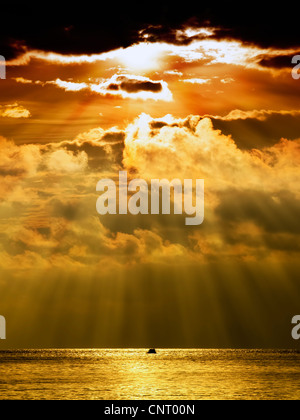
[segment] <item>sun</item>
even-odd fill
[[[162,59],[165,51],[165,47],[160,44],[140,43],[129,47],[125,49],[119,50],[118,57],[119,61],[129,70],[141,73],[145,73],[161,69],[162,63]]]

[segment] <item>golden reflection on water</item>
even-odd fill
[[[300,353],[295,351],[231,350],[158,350],[158,355],[148,355],[145,348],[137,350],[47,350],[7,351],[0,352],[0,368],[1,372],[0,399],[92,399],[115,400],[189,400],[212,399],[300,399]]]

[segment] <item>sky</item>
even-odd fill
[[[7,321],[7,341],[0,341],[0,348],[114,347],[297,348],[298,343],[291,339],[292,317],[299,313],[300,157],[300,81],[292,77],[292,57],[300,53],[297,15],[291,6],[272,5],[264,10],[260,4],[210,3],[199,2],[197,6],[151,3],[142,6],[131,3],[104,5],[87,2],[79,7],[46,2],[43,12],[32,4],[1,5],[0,54],[6,58],[6,79],[0,79],[0,311]],[[205,179],[205,220],[201,226],[185,226],[182,215],[98,215],[96,183],[102,178],[117,179],[119,171],[127,171],[130,177],[145,179]]]

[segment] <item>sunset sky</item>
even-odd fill
[[[185,10],[160,4],[95,6],[87,2],[75,10],[63,9],[53,2],[42,12],[32,6],[5,6],[1,13],[0,52],[6,59],[6,80],[0,80],[0,311],[7,321],[7,341],[0,341],[0,348],[91,347],[298,347],[291,337],[291,318],[300,312],[299,254],[300,250],[300,105],[300,81],[292,78],[292,57],[300,53],[297,12],[276,6],[266,12],[254,4],[247,9],[245,3],[190,7]],[[96,183],[103,178],[115,179],[121,170],[143,179],[205,179],[205,221],[201,226],[186,227],[181,216],[167,215],[131,216],[99,216],[96,211]]]

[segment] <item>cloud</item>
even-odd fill
[[[68,92],[78,92],[84,90],[89,89],[89,85],[86,83],[80,83],[65,81],[59,80],[61,79],[57,79],[54,81],[48,81],[43,84],[46,85],[54,85]]]
[[[298,190],[300,155],[300,140],[291,141],[284,139],[271,147],[246,151],[239,150],[232,138],[214,129],[210,120],[199,116],[190,116],[185,119],[178,119],[168,116],[159,120],[143,114],[128,127],[125,141],[124,166],[137,177],[146,178],[189,179],[204,178],[206,195],[205,210],[205,221],[199,234],[182,230],[172,237],[166,228],[171,226],[174,233],[178,228],[177,221],[173,226],[171,218],[165,221],[152,220],[153,226],[157,227],[160,235],[166,238],[179,238],[189,258],[200,258],[204,255],[208,259],[225,258],[259,259],[264,258],[286,258],[287,246],[280,246],[280,237],[284,237],[284,244],[297,242],[300,233],[298,219],[300,195]],[[273,236],[269,238],[270,248],[265,238],[269,235]],[[293,252],[298,252],[296,247]]]
[[[217,39],[209,35],[201,28],[184,26],[178,30],[190,37],[188,43],[168,43],[162,40],[155,42],[143,41],[124,48],[97,54],[63,54],[29,49],[8,65],[27,65],[31,60],[33,66],[45,65],[49,72],[48,81],[33,81],[34,85],[57,87],[65,92],[82,93],[90,96],[97,95],[107,98],[118,98],[138,100],[152,100],[166,102],[174,101],[179,108],[180,95],[184,95],[186,90],[178,89],[178,79],[183,83],[201,87],[209,87],[213,89],[206,95],[211,95],[212,91],[218,85],[217,94],[221,94],[223,99],[228,93],[229,85],[236,81],[232,94],[237,94],[239,88],[249,97],[254,94],[245,81],[245,71],[258,84],[257,88],[266,90],[265,102],[259,104],[264,108],[274,83],[274,79],[266,80],[263,88],[261,84],[259,72],[267,77],[270,72],[277,77],[284,77],[286,72],[261,65],[262,57],[272,57],[286,54],[287,50],[260,47],[255,45],[228,38]],[[111,77],[92,79],[83,78],[82,74],[98,74],[107,71],[110,77],[112,69],[118,73]],[[215,106],[216,100],[207,101],[207,112],[214,114],[220,107]],[[16,81],[25,85],[31,81],[17,76]],[[189,100],[189,112],[198,112],[195,106]],[[241,107],[241,94],[235,102],[237,107]],[[289,96],[289,91],[282,89],[281,98],[284,92],[285,99]],[[299,50],[289,49],[288,54],[294,54]],[[56,65],[60,66],[61,70],[58,79]],[[66,72],[75,79],[68,79],[64,76]],[[201,98],[201,91],[194,93]],[[279,82],[274,90],[280,90]],[[135,116],[131,111],[130,119]],[[172,92],[176,92],[175,101]],[[254,78],[254,70],[258,71]],[[295,107],[295,103],[288,106]],[[194,35],[200,32],[200,36]],[[295,96],[295,91],[291,90]]]
[[[4,117],[17,119],[22,118],[28,118],[32,117],[30,111],[25,108],[17,103],[6,105],[1,106],[0,104],[0,117]]]
[[[198,85],[206,84],[210,83],[210,79],[190,78],[192,79],[180,79],[181,82],[193,84],[200,84]]]
[[[187,42],[167,42],[163,39],[144,40],[126,47],[97,54],[65,54],[40,50],[35,50],[25,47],[23,52],[16,58],[7,62],[8,66],[26,66],[33,60],[41,61],[50,64],[62,66],[104,63],[110,67],[119,67],[125,71],[142,73],[162,69],[167,59],[171,61],[175,58],[180,62],[190,63],[201,62],[203,66],[219,65],[223,64],[241,66],[262,71],[273,71],[283,67],[269,64],[279,62],[295,55],[299,52],[299,48],[292,48],[286,49],[270,47],[262,47],[249,43],[245,43],[238,39],[227,37],[218,37],[210,35],[205,28],[185,28],[173,33],[176,41],[176,33],[199,33],[200,35],[186,37]],[[165,74],[176,75],[173,69],[165,70]],[[177,71],[177,75],[182,72]]]
[[[218,30],[217,28],[210,27],[190,26],[187,24],[179,28],[170,30],[169,26],[163,25],[150,25],[144,29],[139,32],[140,39],[149,42],[164,42],[175,45],[188,45],[196,41],[206,39],[213,38]]]
[[[182,77],[183,75],[183,73],[175,69],[173,70],[168,70],[164,72],[164,74],[172,76],[177,76]]]
[[[13,81],[14,79],[17,83],[28,84],[32,84],[33,82],[32,80],[26,79],[22,77],[15,77],[17,78],[12,78]]]
[[[280,111],[272,110],[251,110],[245,111],[238,109],[230,111],[230,113],[224,116],[212,116],[213,119],[216,119],[226,121],[244,120],[249,119],[256,119],[260,121],[265,121],[269,117],[274,115],[283,116],[300,116],[300,110],[278,110]]]
[[[220,4],[217,8],[205,7],[201,4],[196,4],[185,9],[181,8],[180,12],[169,9],[165,13],[157,7],[148,8],[147,15],[134,5],[119,5],[117,11],[114,4],[108,5],[101,4],[94,7],[94,17],[89,10],[79,10],[70,12],[69,8],[64,9],[60,3],[60,21],[53,24],[58,6],[48,11],[48,21],[42,19],[42,24],[33,15],[31,10],[21,7],[20,12],[24,19],[11,24],[11,18],[13,11],[12,6],[7,5],[2,12],[3,21],[1,37],[1,51],[8,57],[14,57],[22,52],[25,44],[32,50],[50,52],[74,56],[86,54],[92,55],[125,48],[141,39],[151,42],[163,42],[180,45],[186,45],[200,39],[234,39],[249,44],[268,46],[285,47],[298,44],[295,32],[297,25],[297,15],[289,8],[272,8],[272,22],[270,22],[269,10],[254,6],[243,15],[243,25],[241,25],[240,16],[236,9],[236,5]],[[113,26],[107,16],[113,16],[115,24]],[[41,32],[41,25],[45,30]],[[74,23],[69,25],[70,20]]]
[[[296,139],[300,138],[300,132],[299,128],[300,120],[300,110],[248,110],[246,111],[237,109],[224,116],[209,116],[212,120],[215,128],[220,130],[227,135],[232,135],[237,145],[242,149],[262,148],[274,145],[279,142],[281,138]]]
[[[64,81],[59,78],[53,81],[45,81],[47,82],[36,81],[32,82],[22,78],[16,78],[15,80],[19,83],[32,83],[43,86],[48,85],[52,85],[64,90],[67,92],[75,92],[86,91],[98,94],[102,96],[111,96],[125,98],[148,100],[149,99],[167,101],[172,101],[173,98],[166,82],[161,80],[157,81],[154,81],[146,77],[133,75],[121,74],[117,74],[108,79],[102,79],[99,83],[83,82],[78,82]]]
[[[95,169],[99,171],[115,169],[120,166],[121,168],[122,156],[124,145],[125,132],[115,127],[105,130],[99,127],[77,135],[74,140],[67,140],[49,145],[52,150],[63,148],[74,153],[84,152],[88,157],[88,163],[90,168]]]
[[[0,164],[0,175],[4,176],[17,177],[35,176],[38,171],[42,171],[46,168],[51,171],[56,172],[79,172],[87,168],[88,158],[85,152],[81,151],[76,154],[63,148],[56,149],[57,145],[35,145],[31,144],[18,146],[12,142],[8,141],[4,138],[0,136],[1,163]]]
[[[168,115],[156,119],[146,114],[142,114],[123,131],[115,127],[107,130],[97,128],[78,135],[74,140],[44,145],[17,145],[2,138],[0,144],[1,159],[0,172],[1,181],[0,222],[1,231],[0,264],[8,268],[18,263],[20,269],[29,270],[32,263],[42,268],[70,269],[118,265],[120,267],[143,264],[174,265],[183,263],[198,264],[222,258],[256,260],[280,255],[285,259],[289,241],[296,241],[299,223],[295,219],[299,211],[298,175],[300,162],[300,140],[290,141],[286,139],[271,147],[259,150],[241,151],[233,139],[214,129],[210,119],[192,115],[182,119]],[[145,219],[117,215],[110,219],[97,217],[95,206],[97,196],[95,187],[100,176],[115,177],[120,169],[128,170],[130,176],[143,178],[147,180],[155,178],[205,179],[206,197],[205,221],[200,230],[188,229],[173,216],[149,216]],[[3,228],[9,216],[12,221],[7,229]],[[267,243],[266,234],[272,235]],[[118,154],[118,162],[113,158]]]
[[[282,54],[273,56],[272,54],[268,55],[263,55],[258,57],[258,62],[260,66],[273,69],[287,69],[291,72],[292,64],[292,58],[296,55],[300,54],[300,52],[295,50],[293,52],[284,54],[284,51]]]
[[[157,178],[172,178],[188,179],[205,178],[208,191],[212,192],[222,191],[239,186],[239,189],[248,189],[261,190],[261,180],[264,179],[264,190],[271,194],[287,189],[293,194],[297,193],[296,180],[300,156],[300,140],[289,141],[285,139],[271,147],[246,151],[239,149],[231,136],[226,136],[219,131],[214,129],[210,119],[197,116],[191,116],[185,119],[178,119],[167,116],[160,121],[164,123],[153,131],[153,123],[159,122],[148,115],[142,114],[134,123],[128,126],[125,139],[124,162],[125,167],[148,179]]]
[[[228,78],[221,79],[221,83],[225,84],[229,84],[235,82],[235,79],[230,77],[226,77]]]
[[[0,174],[3,176],[18,176],[26,174],[27,175],[32,175],[36,173],[36,170],[41,160],[41,155],[39,146],[30,144],[30,145],[17,146],[12,142],[0,136],[0,150],[1,154],[0,169]]]
[[[223,136],[220,132],[213,130],[211,122],[207,117],[203,119],[199,116],[191,116],[185,119],[178,119],[168,116],[158,121],[143,113],[134,123],[128,126],[125,140],[124,165],[130,169],[134,169],[147,178],[171,178],[194,179],[196,174],[198,178],[211,178],[211,174],[215,172],[215,176],[210,180],[220,187],[230,180],[234,182],[232,175],[232,166],[245,170],[240,166],[242,159],[248,165],[252,164],[250,158],[237,148],[233,140],[229,137]],[[153,123],[165,123],[157,126],[153,133]],[[219,181],[215,181],[218,172]]]
[[[150,99],[168,101],[172,101],[172,94],[169,89],[167,83],[163,81],[153,81],[147,77],[118,74],[99,84],[92,84],[90,87],[91,91],[105,95],[118,96],[124,98],[141,99],[145,100]]]
[[[65,54],[45,51],[41,50],[31,49],[24,47],[22,53],[15,58],[7,62],[7,66],[21,66],[28,65],[32,60],[36,60],[56,64],[68,65],[88,63],[95,63],[108,60],[113,60],[118,53],[123,51],[123,49],[112,51],[107,53],[91,54],[90,55],[86,54]]]
[[[125,77],[124,77],[123,81],[121,81],[120,85],[116,84],[113,84],[114,88],[116,87],[129,93],[136,93],[142,91],[147,91],[156,93],[162,91],[162,84],[159,82],[146,81],[138,80],[131,80]]]
[[[288,191],[279,191],[273,194],[266,192],[255,190],[248,190],[246,189],[242,191],[238,190],[229,190],[220,195],[220,203],[217,207],[216,212],[222,220],[226,219],[232,225],[247,221],[251,221],[257,227],[262,227],[265,232],[278,233],[300,234],[300,222],[298,216],[300,209],[300,198]]]
[[[132,345],[124,331],[133,320],[134,331],[167,332],[170,325],[181,325],[179,313],[185,321],[208,318],[212,320],[207,332],[229,337],[221,345],[240,345],[242,340],[229,340],[243,330],[246,345],[253,344],[253,318],[266,346],[270,323],[282,325],[282,314],[276,315],[278,300],[284,303],[284,316],[297,307],[299,260],[299,115],[278,112],[297,108],[297,86],[286,73],[280,72],[280,79],[269,77],[273,67],[262,66],[261,57],[271,57],[275,48],[298,42],[295,32],[298,27],[285,18],[287,9],[273,4],[273,10],[281,11],[280,19],[262,19],[261,8],[254,7],[241,19],[241,13],[230,13],[231,6],[224,2],[222,9],[198,6],[198,14],[189,8],[148,7],[146,11],[139,8],[141,19],[135,19],[127,4],[113,5],[111,13],[91,13],[91,9],[69,10],[64,18],[61,8],[49,8],[51,26],[41,19],[34,21],[32,11],[24,3],[15,19],[2,19],[0,43],[8,41],[19,58],[15,63],[31,66],[8,68],[19,84],[7,79],[2,94],[3,103],[12,103],[23,96],[30,100],[28,107],[35,117],[34,125],[2,119],[2,133],[22,144],[0,140],[0,249],[1,283],[4,308],[22,307],[19,312],[31,327],[33,323],[25,317],[28,312],[36,319],[49,312],[50,330],[63,336],[64,331],[55,329],[61,315],[81,319],[80,326],[93,319],[101,320],[90,333],[107,339],[106,330],[118,331]],[[107,221],[95,215],[96,184],[100,177],[114,177],[120,168],[128,170],[133,177],[174,177],[205,178],[205,223],[192,230],[171,216],[141,219],[131,216]],[[132,122],[145,103],[107,99],[139,96],[171,97],[170,92],[174,93],[174,103],[148,104],[155,118],[143,115]],[[177,80],[189,78],[213,78],[208,94],[201,96],[207,85],[185,85]],[[140,45],[127,48],[148,24],[160,24],[160,32],[153,29]],[[173,302],[167,308],[172,323],[165,322],[161,331],[159,315],[163,302]],[[185,322],[181,337],[195,337],[195,323]],[[59,289],[63,291],[54,309],[50,291]],[[17,48],[15,42],[23,38],[28,50]],[[217,28],[212,35],[201,30],[201,26]],[[111,75],[116,71],[128,80],[111,79]],[[164,74],[171,66],[184,74]],[[230,90],[221,80],[236,79]],[[83,77],[87,74],[105,78],[92,81]],[[232,326],[233,314],[242,314],[237,324]],[[135,77],[139,72],[150,77],[143,81]],[[99,128],[99,111],[103,112],[103,128]],[[214,96],[213,89],[221,90],[222,85],[225,94]],[[208,23],[200,22],[210,17],[208,10],[216,17]],[[158,117],[168,112],[182,117]],[[27,300],[26,287],[35,290]],[[66,19],[72,22],[72,27],[60,24]],[[52,80],[44,92],[41,84]],[[193,87],[195,92],[188,97],[184,94]],[[183,22],[192,15],[197,17],[188,23]],[[167,91],[160,79],[168,80]],[[228,320],[226,327],[216,320]],[[59,21],[53,18],[58,10],[60,14]],[[272,103],[277,111],[267,111]],[[116,328],[108,328],[114,318]],[[233,105],[241,110],[230,113]],[[51,345],[48,332],[45,345]],[[37,145],[39,141],[56,143]],[[112,108],[121,104],[123,111]],[[11,295],[16,303],[4,298]],[[102,308],[97,315],[92,308]],[[211,118],[203,118],[204,113],[211,114]],[[40,324],[32,328],[39,333]],[[125,47],[112,53],[112,48]],[[106,128],[119,123],[119,128]],[[249,317],[249,308],[256,308]],[[141,305],[146,309],[141,315]],[[37,28],[42,25],[43,34]],[[190,113],[202,113],[185,117]]]
[[[278,47],[299,46],[295,40],[293,28],[297,26],[296,18],[290,10],[273,10],[272,19],[272,25],[268,23],[268,11],[254,5],[251,11],[249,9],[247,15],[243,15],[243,25],[240,24],[240,20],[239,13],[236,13],[236,5],[224,5],[217,8],[205,8],[201,5],[198,7],[194,5],[190,11],[189,19],[181,9],[182,15],[180,20],[177,15],[176,20],[168,19],[169,24],[156,22],[156,24],[149,25],[140,31],[140,38],[149,42],[165,42],[176,45],[188,45],[196,41],[203,39],[228,40],[236,40],[241,41],[246,44],[257,45],[264,47]],[[276,27],[282,27],[281,35],[276,31]],[[256,26],[252,25],[255,20]]]
[[[79,172],[84,171],[87,167],[88,162],[88,158],[87,154],[83,151],[75,155],[72,152],[61,149],[62,150],[51,151],[45,158],[45,162],[47,167],[50,171],[69,172]]]

